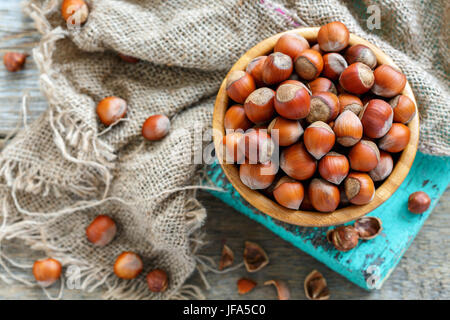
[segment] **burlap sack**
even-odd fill
[[[81,289],[91,290],[103,284],[108,298],[178,298],[203,297],[197,287],[184,283],[196,267],[196,253],[201,241],[196,235],[206,216],[204,209],[195,199],[195,187],[200,182],[199,165],[192,164],[191,155],[203,145],[196,142],[195,135],[210,126],[214,97],[226,72],[245,51],[263,39],[276,33],[302,26],[318,26],[337,19],[344,22],[350,30],[376,44],[392,57],[405,73],[415,92],[421,113],[421,130],[420,151],[450,156],[449,128],[448,31],[448,1],[385,1],[375,3],[381,11],[381,29],[369,31],[366,25],[367,13],[365,4],[358,3],[348,6],[342,1],[261,1],[181,1],[98,0],[89,1],[90,15],[87,23],[78,31],[68,30],[60,15],[60,1],[31,0],[25,4],[25,12],[33,18],[42,35],[42,41],[33,52],[33,57],[39,68],[42,91],[49,101],[49,109],[36,121],[18,134],[0,154],[0,202],[2,217],[0,244],[4,247],[10,238],[23,239],[33,249],[44,250],[46,254],[60,260],[67,267],[69,280],[80,280]],[[119,231],[114,241],[104,248],[95,248],[85,238],[85,227],[99,213],[111,215],[119,224]],[[96,118],[95,107],[99,100],[108,95],[118,95],[128,101],[129,109],[126,119],[108,130]],[[131,281],[118,280],[111,271],[116,255],[125,250],[137,252],[144,258],[145,270],[139,278]],[[172,132],[161,142],[144,142],[140,133],[143,122],[150,114],[164,113],[172,119]],[[169,289],[163,294],[153,294],[147,289],[144,277],[147,271],[157,267],[167,270],[170,278]],[[33,285],[16,274],[14,269],[20,266],[0,251],[1,276],[6,282],[12,278]],[[117,51],[143,60],[136,64],[128,64],[118,58]]]

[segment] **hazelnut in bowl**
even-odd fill
[[[232,185],[253,207],[275,219],[295,225],[313,227],[339,225],[366,215],[388,199],[406,178],[415,157],[419,136],[419,119],[414,95],[405,76],[389,57],[373,44],[353,34],[341,22],[333,22],[321,27],[300,28],[275,35],[259,43],[243,55],[230,70],[223,82],[217,95],[213,117],[213,138],[217,156],[225,174]]]

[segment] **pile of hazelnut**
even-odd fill
[[[233,71],[227,76],[226,91],[232,102],[224,117],[225,135],[223,139],[222,161],[239,164],[240,180],[251,189],[260,190],[271,196],[281,205],[289,209],[316,210],[322,212],[332,212],[339,206],[368,204],[375,196],[375,182],[381,182],[392,173],[394,162],[392,155],[403,151],[410,140],[410,130],[406,125],[416,114],[415,104],[409,97],[401,94],[406,84],[406,75],[388,65],[377,65],[377,59],[373,51],[365,45],[357,44],[349,47],[349,30],[340,22],[332,22],[320,28],[316,43],[311,47],[306,39],[296,33],[286,33],[276,42],[273,53],[255,58],[249,63],[245,71]],[[279,155],[274,151],[281,147]]]

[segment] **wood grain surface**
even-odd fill
[[[273,286],[264,286],[262,282],[272,279],[283,279],[289,283],[292,299],[304,299],[303,284],[304,279],[309,272],[316,269],[323,273],[328,282],[332,299],[450,299],[450,249],[448,245],[450,234],[450,190],[447,190],[402,260],[382,289],[371,292],[365,291],[332,271],[308,255],[302,252],[253,221],[219,201],[210,194],[199,192],[199,199],[205,206],[208,212],[208,218],[204,229],[210,242],[201,252],[219,261],[223,240],[234,250],[236,263],[241,262],[244,240],[250,240],[259,243],[267,252],[270,258],[270,264],[257,274],[248,274],[243,268],[221,275],[210,273],[205,274],[212,289],[204,291],[208,299],[273,299],[277,297]],[[28,58],[25,70],[12,74],[7,72],[1,64],[0,69],[0,137],[3,137],[14,129],[20,118],[22,96],[27,90],[30,94],[30,109],[27,114],[27,121],[32,121],[44,110],[47,104],[39,90],[38,73],[32,58]],[[30,53],[32,48],[39,40],[39,36],[30,19],[24,16],[20,10],[19,0],[0,1],[0,55],[7,51],[16,50]],[[31,288],[17,283],[10,285],[0,281],[0,299],[46,299],[45,295],[40,288]],[[3,248],[12,257],[24,263],[29,263],[43,256],[38,252],[31,253],[22,243],[16,241]],[[236,281],[243,276],[256,280],[259,284],[252,292],[243,296],[237,295]],[[99,299],[103,290],[99,289],[91,294],[75,290],[65,290],[64,299]],[[204,286],[199,276],[196,272],[191,281],[198,285]],[[22,276],[32,279],[31,273],[26,273]],[[51,288],[50,292],[55,295],[58,288]]]

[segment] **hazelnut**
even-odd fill
[[[413,213],[420,214],[428,210],[429,207],[431,203],[431,199],[430,198],[426,193],[422,191],[412,193],[409,197],[408,202],[408,210]]]
[[[105,246],[111,242],[116,234],[117,230],[116,224],[113,219],[106,215],[100,215],[96,217],[86,229],[87,239],[91,242],[97,246],[101,247]]]
[[[61,277],[62,268],[61,263],[57,260],[50,258],[39,260],[34,262],[32,270],[34,276],[38,284],[43,287],[47,287],[51,285],[57,281]]]
[[[330,296],[329,290],[327,286],[327,282],[321,273],[314,269],[305,279],[304,284],[304,289],[306,297],[310,300],[328,300]]]
[[[149,288],[149,290],[156,293],[163,292],[167,289],[168,285],[168,278],[166,272],[160,269],[156,269],[149,272],[146,277],[147,284]]]
[[[319,77],[314,80],[310,82],[308,84],[312,94],[315,94],[321,92],[330,92],[334,94],[338,94],[336,88],[334,84],[331,80],[321,77]]]
[[[380,234],[383,228],[382,227],[382,222],[379,218],[366,216],[358,219],[355,221],[354,226],[355,230],[359,233],[359,238],[365,240],[369,240],[374,238]]]
[[[376,167],[369,172],[369,174],[373,181],[377,182],[386,179],[391,173],[393,169],[393,161],[392,157],[389,153],[384,151],[380,151],[380,159]]]
[[[366,65],[357,61],[356,63],[350,64],[341,74],[339,78],[339,83],[345,91],[356,94],[363,94],[367,92],[371,89],[374,84],[374,74],[372,70]]]
[[[317,211],[324,212],[332,212],[338,207],[340,200],[340,193],[338,187],[331,183],[323,179],[315,178],[311,182],[308,189],[308,195],[312,205]]]
[[[265,61],[267,58],[267,56],[258,56],[250,61],[246,68],[246,72],[252,76],[257,86],[263,86],[264,84],[262,76],[263,68]]]
[[[375,189],[374,184],[371,178],[367,174],[358,172],[351,172],[347,177],[344,182],[345,192],[347,197],[352,204],[359,205],[363,205],[368,203],[374,199],[375,193]]]
[[[133,279],[137,277],[141,272],[143,268],[143,263],[140,257],[136,253],[130,252],[122,252],[117,258],[114,265],[114,272],[117,277],[124,279]]]
[[[314,209],[308,195],[308,192],[305,192],[303,200],[300,206],[300,210],[309,211],[313,211]],[[305,185],[304,187],[306,190],[309,189],[309,185]]]
[[[237,163],[239,164],[243,162],[245,157],[244,152],[240,149],[241,140],[244,135],[242,132],[237,131],[228,134],[223,137],[222,143],[224,151],[223,157],[222,157],[225,163]]]
[[[332,149],[335,143],[335,134],[331,128],[325,123],[321,121],[316,121],[307,128],[304,133],[304,138],[303,138],[305,146],[308,151],[315,159],[319,160]]]
[[[318,43],[317,43],[310,48],[313,50],[314,50],[318,52],[322,55],[325,53],[324,51],[320,49],[320,47]]]
[[[63,19],[68,23],[75,25],[80,25],[84,24],[87,20],[89,14],[89,10],[87,5],[84,0],[64,0],[62,3],[61,12]]]
[[[264,285],[274,285],[277,291],[278,296],[278,300],[289,300],[290,298],[290,291],[288,287],[286,282],[281,280],[269,280],[265,282],[264,281]]]
[[[234,261],[234,254],[230,247],[224,244],[222,251],[221,258],[220,260],[218,269],[221,270],[222,270],[232,265]]]
[[[281,205],[287,208],[291,209],[298,210],[303,200],[304,196],[304,190],[303,186],[300,182],[285,176],[280,179],[274,188],[273,195],[276,201]]]
[[[310,110],[310,96],[306,88],[298,85],[286,83],[279,86],[277,90],[274,102],[275,110],[282,116],[288,119],[296,120],[304,118],[309,114]]]
[[[381,138],[388,132],[392,125],[393,119],[393,112],[391,106],[386,102],[382,100],[378,99],[372,99],[365,105],[359,116],[360,119],[363,126],[363,132],[367,137],[372,138]]]
[[[330,92],[319,92],[314,94],[311,98],[310,108],[310,112],[306,118],[309,123],[317,121],[322,121],[328,123],[334,120],[338,116],[340,108],[339,105],[339,101],[336,95]]]
[[[265,87],[256,90],[251,93],[246,99],[244,105],[245,112],[249,120],[255,123],[263,123],[272,119],[274,112],[274,101],[275,93],[272,89]]]
[[[334,152],[330,152],[323,157],[319,162],[318,169],[321,177],[330,182],[338,185],[344,180],[347,175],[349,171],[349,163],[347,159],[344,155]]]
[[[353,226],[340,226],[333,230],[330,236],[332,243],[338,251],[342,251],[345,252],[350,250],[357,246],[359,238],[358,232],[356,230]]]
[[[318,77],[322,71],[324,62],[321,54],[314,50],[308,49],[298,55],[295,59],[295,69],[297,73],[302,79],[307,80],[312,80]]]
[[[107,126],[111,125],[120,119],[124,117],[127,111],[127,105],[126,101],[118,97],[114,96],[110,96],[105,98],[98,103],[96,111],[99,118],[102,123]]]
[[[169,118],[164,115],[153,115],[147,118],[142,127],[142,134],[144,138],[151,141],[155,141],[160,140],[168,134],[170,130],[170,122]]]
[[[372,69],[374,69],[375,68],[377,64],[377,60],[376,56],[372,50],[368,47],[359,43],[348,48],[345,53],[345,58],[349,64],[352,64],[356,62],[360,62],[363,63]]]
[[[272,85],[283,81],[289,78],[291,74],[293,69],[293,65],[291,57],[283,53],[279,52],[274,52],[268,56],[264,63],[263,68],[262,74],[263,82],[268,85]]]
[[[326,77],[332,80],[338,80],[340,75],[348,66],[347,62],[344,58],[343,56],[338,53],[328,53],[323,56],[323,62],[324,64],[322,74]]]
[[[239,172],[240,178],[243,184],[253,190],[264,189],[268,188],[272,183],[278,170],[276,165],[270,161],[266,163],[252,164],[244,163],[240,165]]]
[[[406,84],[406,76],[399,71],[388,65],[381,65],[375,69],[374,74],[374,83],[371,89],[374,94],[384,97],[389,98],[396,96],[402,92]]]
[[[236,70],[238,71],[233,71],[228,74],[226,84],[226,91],[229,98],[240,104],[244,103],[246,99],[256,88],[255,82],[252,76],[245,72],[240,70]]]
[[[371,141],[367,140],[361,140],[356,144],[352,147],[348,155],[350,163],[351,169],[358,171],[368,172],[372,170],[377,166],[380,159],[380,155],[379,150],[376,144]]]
[[[15,52],[6,52],[3,57],[3,61],[6,69],[10,72],[16,72],[20,70],[24,67],[28,54],[21,53]]]
[[[244,107],[241,105],[233,105],[226,111],[224,119],[224,126],[226,130],[236,130],[240,129],[244,131],[248,129],[252,126],[252,122],[246,116]]]
[[[336,52],[340,51],[344,49],[348,46],[350,36],[349,32],[347,28],[343,23],[337,21],[326,24],[319,29],[317,40],[321,50],[328,52]]]
[[[388,102],[393,109],[394,114],[393,121],[398,122],[405,124],[409,123],[414,117],[416,113],[416,108],[414,103],[408,96],[404,95],[398,95]]]
[[[281,146],[287,146],[291,145],[299,140],[304,131],[299,121],[297,120],[292,120],[286,119],[282,117],[275,117],[271,122],[268,127],[268,133],[272,135],[272,130],[278,130],[278,144]]]
[[[274,48],[274,52],[280,52],[285,54],[289,56],[293,59],[299,55],[303,51],[310,48],[308,41],[303,37],[297,34],[293,33],[288,33],[281,36],[276,43]]]
[[[252,128],[247,131],[239,142],[239,146],[240,150],[245,156],[249,161],[250,164],[261,163],[265,163],[271,159],[272,155],[275,150],[275,145],[271,137],[265,129],[256,129]]]
[[[401,151],[405,149],[409,142],[410,138],[410,132],[409,128],[405,125],[400,123],[393,123],[390,129],[385,136],[382,137],[378,143],[379,148],[392,153],[396,153]]]
[[[257,244],[249,241],[245,241],[245,246],[243,256],[244,260],[244,264],[248,272],[256,272],[260,270],[264,267],[269,263],[269,259],[265,251]]]
[[[238,280],[237,285],[238,289],[238,293],[241,295],[245,294],[251,291],[257,284],[256,282],[250,279],[244,278],[242,278]]]
[[[305,147],[303,143],[296,143],[283,150],[280,157],[280,166],[283,171],[289,176],[294,179],[299,180],[305,180],[311,178],[314,174],[316,170],[317,164],[316,160],[309,154]]]
[[[131,56],[120,53],[118,53],[118,56],[124,61],[128,63],[136,63],[140,61],[139,59]]]
[[[350,147],[354,145],[361,140],[363,133],[363,128],[360,120],[356,114],[349,110],[345,110],[344,112],[340,114],[334,122],[333,129],[338,143],[345,147]]]
[[[358,116],[360,116],[359,115],[363,108],[363,104],[361,100],[356,96],[344,93],[343,93],[338,96],[338,97],[340,108],[340,113],[342,113],[346,110],[350,110]]]

